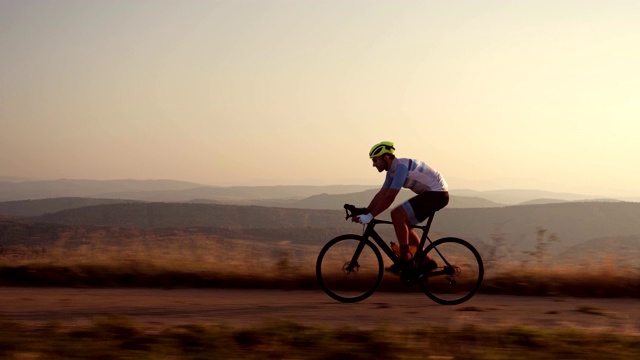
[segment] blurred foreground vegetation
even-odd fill
[[[455,330],[436,327],[425,327],[401,330],[384,327],[372,329],[310,327],[288,322],[275,322],[247,328],[234,328],[216,325],[185,325],[150,331],[137,326],[125,317],[99,317],[87,326],[66,329],[56,322],[38,326],[29,326],[14,322],[0,321],[0,357],[6,359],[303,359],[463,359],[640,359],[640,337],[636,335],[612,334],[580,330],[544,330],[522,327],[494,329],[487,327],[467,327]]]
[[[144,329],[125,317],[98,317],[90,325],[73,327],[53,322],[38,326],[0,320],[0,359],[337,359],[636,359],[640,358],[640,339],[639,334],[577,329],[543,329],[523,327],[468,327],[460,328],[424,327],[409,329],[394,329],[383,326],[373,329],[319,327],[286,322],[269,323],[241,329],[218,325],[186,325],[156,329]],[[0,286],[126,287],[319,289],[314,272],[318,247],[295,246],[287,242],[268,242],[202,237],[169,236],[161,239],[119,239],[70,244],[61,242],[49,247],[7,246],[0,248]],[[500,266],[500,261],[489,262],[481,293],[496,294],[603,297],[640,297],[640,274],[637,268],[619,266],[615,259],[588,264],[546,267],[533,260],[527,267],[514,262]],[[417,287],[407,288],[394,276],[386,273],[380,291],[420,291]]]
[[[59,242],[49,247],[0,246],[0,286],[111,287],[213,288],[319,289],[315,276],[315,263],[320,247],[294,245],[289,242],[270,242],[200,236],[180,235],[157,238],[108,238],[90,241],[69,243]],[[519,262],[496,261],[494,257],[485,260],[485,280],[479,292],[488,294],[547,296],[602,297],[629,297],[640,298],[640,268],[622,265],[613,258],[588,263],[545,266],[543,261]],[[420,291],[417,287],[409,288],[402,285],[396,276],[387,273],[378,291]]]

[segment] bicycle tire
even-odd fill
[[[372,295],[381,283],[384,271],[382,257],[378,248],[369,240],[359,235],[347,234],[332,239],[323,247],[318,256],[316,264],[316,273],[317,279],[324,292],[332,298],[343,303],[352,303],[361,301]],[[349,267],[359,244],[363,246],[355,268],[350,271]]]
[[[421,278],[419,282],[421,289],[431,300],[443,305],[455,305],[463,303],[473,297],[482,285],[484,274],[484,267],[482,259],[478,251],[469,243],[462,239],[449,237],[437,240],[427,246],[425,250],[427,255],[438,264],[437,268]],[[446,267],[440,254],[435,249],[437,248],[453,267]]]

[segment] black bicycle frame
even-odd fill
[[[399,258],[374,229],[375,225],[380,224],[387,224],[394,225],[391,221],[372,219],[367,225],[362,237],[365,239],[371,238],[387,255],[394,263],[399,263]],[[421,261],[426,254],[424,251],[426,248],[426,241],[433,245],[432,240],[428,237],[428,233],[433,220],[434,214],[433,214],[428,217],[428,221],[424,226],[410,225],[409,228],[414,229],[421,229],[423,232],[421,238],[420,244],[414,258],[418,259]],[[363,241],[358,245],[351,262],[351,267],[355,267],[358,266],[357,260],[359,257],[361,252],[365,245]],[[434,246],[435,251],[437,252],[447,266],[451,266],[442,253]],[[435,272],[430,275],[437,275],[441,272]]]

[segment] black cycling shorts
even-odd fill
[[[429,191],[417,195],[404,202],[402,205],[406,212],[411,222],[416,225],[423,221],[432,214],[446,206],[449,202],[449,195],[447,191],[439,192],[433,191]]]

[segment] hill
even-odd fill
[[[324,193],[299,199],[289,198],[281,198],[252,200],[244,199],[253,196],[257,196],[258,192],[268,193],[269,191],[256,188],[223,188],[207,190],[211,198],[195,198],[188,200],[174,202],[182,202],[206,204],[248,205],[282,208],[334,210],[341,208],[346,203],[364,206],[370,202],[378,189],[370,189],[359,192],[332,194]],[[124,198],[102,198],[61,197],[54,198],[0,202],[0,216],[37,216],[49,213],[70,209],[93,205],[135,202],[140,202],[144,200],[132,200]],[[453,191],[447,209],[458,208],[481,208],[502,207],[507,206],[479,197],[461,196],[457,195],[457,191]],[[176,192],[171,192],[173,196],[160,196],[166,198],[191,198],[190,193],[193,197],[206,195],[199,189],[189,189],[191,190],[177,191],[183,195],[175,196]],[[553,204],[567,202],[566,200],[550,199],[537,199],[518,204],[520,205]],[[393,205],[395,206],[415,195],[409,191],[401,191]],[[303,189],[297,194],[319,190],[328,190],[324,187],[320,188],[311,187]],[[281,193],[274,195],[292,194],[292,189],[280,189]],[[333,187],[334,192],[347,190],[351,187]],[[606,201],[617,202],[617,200],[601,200]]]
[[[48,213],[53,213],[69,209],[96,205],[138,202],[134,200],[108,199],[100,199],[86,198],[71,197],[67,198],[55,198],[36,200],[22,200],[16,201],[0,202],[0,214],[4,215],[30,217],[33,216],[39,216]]]
[[[494,251],[497,258],[526,259],[528,254],[536,251],[538,231],[544,230],[542,239],[547,242],[544,258],[567,265],[571,261],[575,264],[593,258],[584,253],[579,256],[587,256],[576,262],[577,257],[564,257],[556,255],[573,247],[598,238],[613,237],[640,237],[640,224],[635,219],[640,211],[640,203],[578,202],[556,204],[511,206],[503,208],[473,209],[450,209],[443,211],[440,217],[436,217],[434,229],[465,238],[475,244],[485,252]],[[634,258],[634,268],[640,266],[640,258]],[[625,256],[624,251],[609,256]],[[549,241],[556,237],[559,241]]]
[[[565,201],[590,201],[602,199],[600,196],[593,196],[571,193],[564,193],[531,189],[507,189],[479,191],[467,189],[456,189],[451,192],[457,196],[480,197],[500,204],[511,205],[515,205],[526,204],[527,202],[544,203],[549,203]]]
[[[126,241],[132,238],[144,238],[153,242],[166,236],[185,237],[194,235],[215,236],[234,239],[255,239],[273,241],[289,240],[307,245],[321,245],[331,238],[361,227],[345,221],[341,213],[337,211],[308,210],[226,205],[178,203],[117,203],[76,208],[29,218],[0,218],[0,246],[40,246],[51,245],[62,239],[67,244],[81,244],[92,239],[100,239],[104,241]]]
[[[593,264],[606,264],[618,269],[633,268],[637,268],[640,257],[640,235],[636,236],[610,236],[593,239],[577,245],[573,246],[557,255],[558,261],[567,261],[569,262],[587,259]]]
[[[47,181],[0,181],[0,201],[32,200],[65,197],[81,197],[107,199],[122,199],[161,202],[187,202],[195,200],[203,202],[213,202],[232,204],[273,206],[302,208],[313,206],[323,209],[333,208],[337,204],[348,202],[368,204],[369,200],[363,193],[368,191],[372,193],[379,187],[368,185],[298,186],[243,186],[219,187],[187,182],[168,180],[72,180],[63,179]],[[511,189],[486,191],[477,191],[465,189],[451,189],[452,203],[449,207],[490,207],[502,205],[514,205],[537,199],[551,199],[543,202],[564,201],[593,200],[592,196],[544,191]],[[361,199],[357,201],[338,200],[331,195],[344,195],[345,198]],[[401,196],[409,197],[412,193],[404,189]]]
[[[287,202],[285,203],[273,201],[269,201],[253,202],[257,205],[268,206],[278,206],[305,209],[340,209],[345,204],[352,204],[363,207],[368,205],[373,197],[377,193],[378,189],[370,189],[365,191],[355,193],[339,194],[322,194],[311,196],[301,200]],[[504,206],[503,204],[499,204],[482,198],[451,195],[449,208],[495,207]],[[416,195],[413,192],[406,190],[400,192],[393,204],[398,205]]]
[[[121,193],[136,193],[152,191],[176,191],[188,189],[201,186],[193,183],[169,180],[79,180],[61,179],[57,180],[10,182],[6,181],[0,182],[0,201],[12,201],[32,199],[41,199],[61,197],[117,198],[127,198],[115,195]]]
[[[640,203],[611,202],[570,202],[557,204],[511,206],[507,207],[463,209],[446,208],[436,214],[432,230],[440,235],[446,234],[464,238],[485,247],[500,243],[500,251],[518,254],[532,250],[535,246],[538,229],[546,229],[546,236],[555,235],[560,241],[551,245],[549,252],[558,252],[593,239],[611,236],[640,236],[640,222],[635,220],[640,212]],[[360,225],[344,222],[344,210],[317,210],[210,204],[158,203],[130,203],[120,204],[100,205],[67,210],[32,218],[32,221],[71,225],[124,227],[135,228],[178,228],[201,227],[252,230],[256,232],[286,228],[290,236],[286,239],[303,242],[308,233],[323,229],[348,228],[353,234],[363,231]],[[391,227],[380,227],[389,236],[393,235]]]
[[[272,199],[298,199],[322,193],[327,193],[331,194],[356,192],[371,188],[371,186],[359,185],[303,186],[245,186],[217,187],[187,182],[168,180],[74,180],[62,179],[47,181],[26,181],[22,182],[0,181],[0,201],[10,201],[64,197],[79,197],[117,199],[123,199],[164,202],[184,202],[196,199],[201,199],[221,201],[238,201]]]
[[[33,221],[39,222],[72,225],[107,226],[137,228],[174,228],[207,227],[241,228],[245,229],[256,228],[289,228],[293,227],[302,228],[312,227],[319,228],[335,226],[345,221],[338,211],[318,210],[306,210],[282,208],[273,208],[254,206],[184,203],[121,203],[117,204],[100,205],[71,209],[32,218]]]
[[[186,202],[197,204],[216,204],[256,206],[283,208],[335,210],[340,208],[346,203],[367,205],[377,190],[369,190],[362,192],[336,195],[328,194],[315,195],[301,200],[288,199],[246,200],[231,201],[203,199],[194,199]],[[141,202],[141,200],[84,198],[73,197],[56,198],[0,202],[0,216],[37,216],[60,211],[94,205]],[[484,199],[467,197],[452,197],[449,206],[451,208],[490,207],[503,206]],[[394,204],[398,204],[412,196],[411,192],[402,192]]]
[[[540,198],[542,199],[536,199],[523,202],[517,205],[534,205],[551,204],[555,204],[560,203],[567,202],[566,200],[554,199]]]

